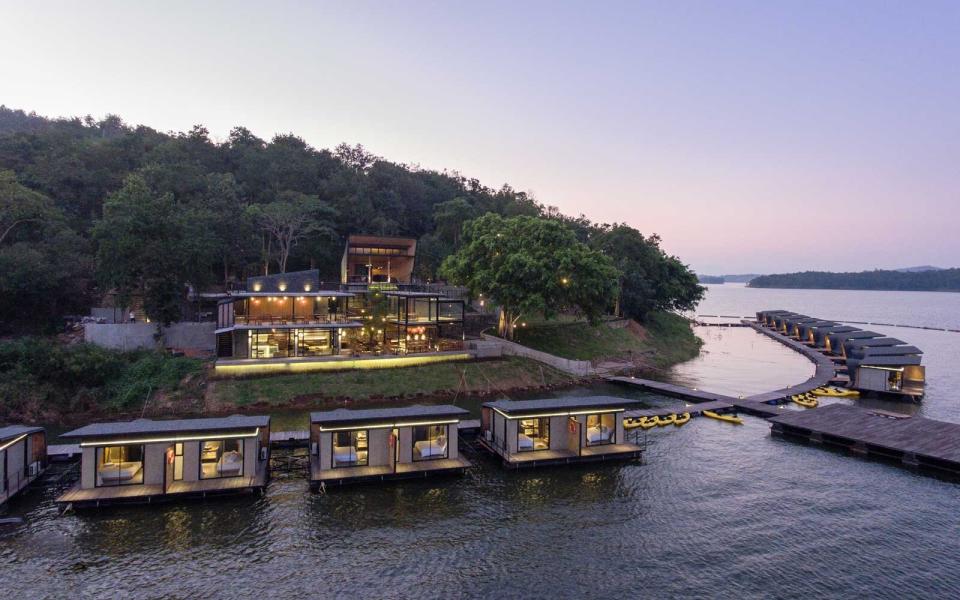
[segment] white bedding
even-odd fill
[[[243,464],[243,458],[237,451],[231,451],[222,455],[217,465],[217,472],[222,475],[235,475],[241,472]]]
[[[534,447],[533,439],[524,434],[518,434],[518,449],[522,450],[531,449],[531,451]]]
[[[604,426],[602,427],[592,427],[587,430],[587,440],[591,443],[595,443],[609,440],[611,436],[611,432],[610,428]]]
[[[98,473],[102,482],[115,482],[128,481],[132,479],[139,473],[142,468],[142,462],[108,462],[100,466]]]
[[[419,454],[420,458],[436,457],[446,455],[446,441],[436,441],[432,442],[428,440],[415,442],[414,447]]]
[[[333,449],[335,462],[358,462],[358,455],[355,447],[351,446],[346,447],[334,446]]]

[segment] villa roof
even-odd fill
[[[139,419],[134,421],[91,424],[63,434],[63,437],[74,437],[79,438],[121,435],[150,434],[163,434],[193,432],[220,431],[270,426],[270,416],[254,416],[232,415],[224,418],[207,418],[172,420],[161,420]]]
[[[848,362],[848,366],[856,367],[859,366],[898,366],[917,365],[921,364],[921,357],[918,355],[881,356],[871,356],[869,355],[861,359],[856,359]]]
[[[884,355],[886,356],[920,355],[924,352],[915,346],[909,345],[895,345],[897,346],[879,347],[867,347],[861,348],[864,352],[865,356],[869,356],[871,357]]]
[[[394,422],[401,425],[403,421],[413,422],[424,419],[451,418],[459,419],[469,415],[469,411],[452,405],[413,405],[413,406],[355,410],[342,408],[330,411],[311,412],[311,423],[321,424],[358,424],[376,422]]]
[[[855,330],[844,332],[834,332],[829,335],[838,340],[850,340],[854,339],[877,338],[883,337],[882,335],[876,332],[864,330],[854,329]]]
[[[0,442],[2,442],[22,435],[44,431],[43,427],[37,427],[21,425],[13,425],[0,428]]]
[[[624,408],[639,405],[639,401],[625,398],[606,396],[594,396],[590,397],[566,397],[546,399],[516,401],[512,400],[500,400],[484,403],[484,407],[493,408],[505,413],[512,414],[534,413],[552,410],[565,410],[613,408]]]
[[[878,338],[851,339],[846,342],[845,345],[851,348],[864,347],[885,347],[902,345],[906,342],[895,338],[882,337]]]
[[[269,292],[235,291],[229,293],[229,297],[355,297],[354,293],[331,290],[324,290],[307,292],[288,289],[282,292],[278,291]]]

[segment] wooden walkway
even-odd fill
[[[872,455],[898,460],[906,465],[924,467],[960,475],[960,424],[943,422],[921,417],[903,417],[843,404],[831,404],[815,410],[803,411],[792,411],[770,419],[773,433],[788,436],[798,436],[813,442],[844,447],[862,455]]]
[[[705,410],[721,412],[734,408],[734,405],[729,402],[721,401],[711,401],[690,405],[682,408],[676,407],[663,407],[647,409],[628,410],[624,412],[624,417],[634,419],[643,417],[662,416],[687,412],[694,416],[700,415]]]

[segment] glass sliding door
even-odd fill
[[[413,427],[413,453],[412,457],[413,461],[419,461],[448,458],[448,429],[449,425],[430,425],[426,426],[417,426]]]
[[[125,445],[100,447],[96,448],[96,468],[95,487],[101,487],[143,484],[144,478],[144,445]]]
[[[586,421],[586,446],[592,446],[612,444],[616,443],[616,417],[615,413],[587,414]]]
[[[332,438],[332,467],[355,467],[368,465],[368,432],[364,430],[334,432]]]
[[[229,439],[225,440],[207,440],[200,442],[200,464],[199,479],[211,479],[227,477],[238,477],[243,475],[243,439]]]
[[[537,418],[519,419],[517,427],[517,450],[520,452],[542,450],[548,450],[550,447],[550,417],[539,417]]]

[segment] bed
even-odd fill
[[[356,448],[352,446],[340,447],[342,446],[334,446],[333,449],[334,459],[336,463],[351,463],[358,462],[359,458]]]
[[[447,447],[447,443],[444,436],[440,436],[434,440],[423,440],[415,443],[414,447],[421,459],[434,458],[441,458],[446,456]]]
[[[524,434],[518,434],[518,450],[534,450],[534,443],[533,439],[528,436]]]
[[[243,462],[243,457],[238,451],[229,451],[222,455],[217,464],[217,473],[222,476],[233,476],[238,475],[242,472]]]
[[[142,462],[108,462],[101,465],[98,470],[98,474],[103,484],[118,484],[132,481],[142,469]]]
[[[610,441],[612,432],[610,428],[605,426],[598,427],[592,427],[587,429],[587,439],[588,443],[597,443]]]

